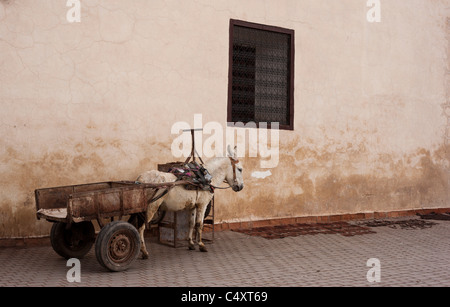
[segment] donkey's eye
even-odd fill
[[[236,169],[240,172],[242,172],[242,168],[238,168]]]

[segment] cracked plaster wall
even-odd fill
[[[241,221],[283,217],[397,210],[419,208],[448,207],[447,201],[449,160],[447,137],[449,94],[449,0],[382,1],[382,20],[379,24],[366,22],[366,1],[354,0],[337,1],[325,0],[291,1],[213,0],[168,1],[152,0],[81,0],[81,23],[68,23],[66,0],[0,0],[0,237],[22,237],[48,234],[49,223],[35,220],[34,193],[35,188],[111,180],[134,180],[139,173],[170,161],[171,127],[177,120],[192,123],[194,113],[203,113],[203,121],[226,122],[228,73],[228,26],[231,18],[295,29],[296,40],[295,79],[295,131],[280,131],[280,162],[267,178],[250,177],[252,171],[262,171],[256,158],[243,158],[246,188],[241,192],[217,191],[216,222]]]

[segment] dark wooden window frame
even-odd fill
[[[229,65],[228,88],[228,92],[227,121],[230,127],[235,123],[232,120],[232,91],[233,69],[233,30],[234,26],[239,26],[268,31],[287,34],[290,35],[290,58],[289,95],[289,125],[279,125],[279,130],[294,130],[294,75],[295,43],[295,32],[294,30],[278,27],[249,22],[240,20],[230,19],[229,38]],[[267,123],[267,128],[271,128],[270,123]],[[259,122],[255,124],[259,129]]]

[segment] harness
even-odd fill
[[[184,185],[185,189],[190,190],[196,190],[201,189],[205,191],[209,191],[213,193],[214,192],[211,183],[212,177],[206,169],[201,165],[194,161],[195,162],[186,163],[180,167],[176,167],[169,169],[169,172],[173,174],[177,177],[177,181],[184,180],[188,182],[188,184]]]
[[[225,187],[218,187],[211,184],[212,177],[206,168],[194,161],[195,162],[186,163],[181,167],[174,167],[169,169],[169,172],[173,174],[177,177],[177,181],[181,181],[183,180],[187,182],[184,186],[185,189],[190,190],[199,190],[199,189],[213,193],[215,189],[227,189],[231,186]],[[237,184],[236,166],[240,161],[229,156],[230,161],[232,165],[233,173],[233,184]]]

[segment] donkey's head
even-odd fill
[[[244,187],[243,177],[242,172],[243,171],[242,166],[237,157],[237,148],[231,149],[230,145],[227,146],[228,157],[230,161],[230,166],[226,174],[225,180],[235,192],[241,191]]]

